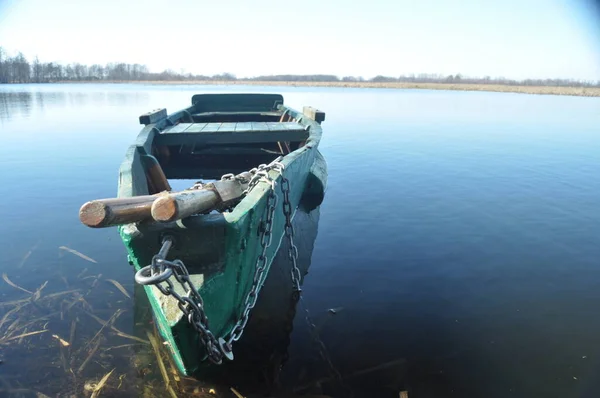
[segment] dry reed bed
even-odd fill
[[[251,81],[240,80],[234,81],[223,81],[201,80],[199,81],[133,81],[129,82],[117,81],[103,81],[97,83],[122,83],[145,84],[174,85],[209,85],[264,86],[309,87],[352,88],[404,89],[417,89],[463,91],[479,91],[512,93],[542,95],[560,95],[594,97],[600,97],[600,87],[568,87],[546,86],[529,86],[490,84],[469,84],[433,83],[381,82],[329,82]]]
[[[14,289],[15,299],[0,301],[0,365],[4,368],[0,376],[0,396],[15,397],[47,397],[51,396],[72,397],[130,396],[155,397],[216,397],[215,390],[195,380],[180,377],[161,346],[153,325],[147,322],[134,335],[127,333],[115,326],[122,315],[133,308],[132,294],[118,281],[106,278],[92,270],[97,261],[67,246],[59,246],[59,257],[72,254],[93,265],[83,269],[79,274],[66,275],[59,271],[55,277],[34,288],[22,286],[23,282],[16,283],[20,275],[26,283],[32,274],[25,264],[38,245],[35,245],[23,258],[19,266],[2,274],[2,289]],[[104,305],[108,299],[108,308],[94,308],[101,297]]]
[[[21,285],[29,282],[32,270],[26,264],[37,248],[39,241],[22,259],[18,266],[1,274],[3,289],[13,289],[18,298],[0,302],[0,366],[7,367],[0,375],[0,396],[46,398],[52,396],[94,398],[104,396],[119,397],[140,396],[145,398],[164,397],[217,397],[250,398],[258,395],[246,395],[232,387],[208,385],[193,378],[183,377],[177,372],[166,351],[151,320],[151,315],[138,310],[134,319],[121,322],[126,326],[116,326],[125,313],[132,310],[134,294],[117,281],[96,273],[98,262],[82,253],[66,246],[59,246],[59,257],[76,256],[80,264],[89,264],[78,273],[63,272],[62,266],[55,270],[55,277],[35,287]],[[339,313],[340,309],[329,309],[325,318],[315,324],[305,308],[305,317],[311,337],[328,369],[328,373],[315,380],[305,379],[288,391],[288,398],[300,397],[328,383],[340,385],[346,391],[352,391],[346,382],[377,372],[385,372],[402,375],[407,361],[399,359],[343,375],[335,367],[319,334],[331,315]],[[132,323],[143,326],[134,327],[134,335],[122,331]],[[402,391],[399,396],[406,397],[406,391]]]

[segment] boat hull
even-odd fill
[[[264,215],[265,203],[261,200],[242,217],[232,220],[220,215],[196,216],[203,219],[187,220],[171,228],[168,233],[175,237],[176,249],[173,253],[174,258],[182,259],[192,274],[196,268],[201,268],[209,281],[203,283],[199,291],[203,298],[212,333],[219,336],[228,334],[241,314],[245,294],[250,288],[260,248],[258,231]],[[193,375],[209,364],[197,333],[183,316],[174,323],[168,311],[179,311],[174,305],[166,306],[163,294],[154,286],[145,285],[144,289],[149,301],[157,328],[178,370],[184,375]],[[306,212],[319,207],[314,203],[320,203],[318,190],[326,187],[326,164],[319,152],[311,165],[300,164],[287,170],[286,176],[291,182],[290,200],[296,211]],[[130,262],[136,271],[149,264],[160,248],[160,237],[166,232],[162,229],[137,227],[135,231],[130,228],[121,228],[121,237],[127,249]],[[272,260],[278,251],[284,238],[285,219],[283,215],[281,193],[277,192],[279,198],[274,217],[273,240],[267,251],[267,257]],[[291,277],[289,283],[292,287]]]
[[[149,222],[135,223],[119,226],[119,233],[128,253],[128,260],[136,272],[150,264],[161,247],[162,239],[167,235],[174,239],[174,244],[168,255],[169,260],[179,259],[185,264],[203,301],[210,331],[218,338],[229,336],[243,314],[245,301],[253,285],[258,258],[262,251],[261,238],[267,211],[267,201],[273,186],[266,182],[260,182],[230,211],[196,215],[172,222],[163,223]],[[302,123],[311,134],[306,141],[281,158],[282,172],[274,170],[269,172],[277,199],[273,216],[271,243],[266,250],[266,270],[267,274],[285,236],[284,196],[282,178],[289,180],[289,200],[292,210],[292,220],[297,211],[308,213],[319,207],[323,199],[327,182],[327,165],[318,148],[321,132],[320,123],[280,103],[276,105],[279,112]],[[150,304],[156,326],[177,369],[184,375],[199,375],[212,366],[197,332],[180,310],[172,296],[165,296],[155,285],[144,285],[144,291]],[[166,125],[159,121],[144,128],[122,165],[119,182],[119,198],[149,194],[140,176],[144,153],[152,152],[152,142]],[[172,282],[180,294],[185,294],[173,276]],[[220,96],[221,103],[226,104],[226,97]],[[183,119],[185,112],[174,115]]]

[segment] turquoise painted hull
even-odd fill
[[[272,242],[266,251],[267,274],[285,236],[284,202],[281,187],[282,175],[290,182],[289,199],[293,212],[311,213],[323,200],[327,177],[327,165],[318,148],[322,132],[320,124],[324,115],[307,112],[301,113],[284,105],[282,96],[255,94],[194,95],[192,106],[170,115],[163,112],[139,119],[145,125],[134,144],[129,149],[120,169],[118,197],[123,198],[152,194],[145,158],[152,157],[157,160],[169,180],[216,180],[222,174],[246,171],[281,156],[282,172],[270,171],[269,176],[275,183],[275,193],[278,199],[273,215]],[[261,251],[260,237],[267,211],[266,202],[273,186],[264,181],[259,183],[230,210],[190,216],[175,222],[140,222],[119,226],[119,233],[128,253],[129,262],[136,272],[148,265],[161,248],[162,238],[167,234],[176,242],[168,255],[167,260],[179,259],[186,265],[203,301],[210,331],[218,338],[228,339],[243,312],[245,300],[252,287],[258,257]],[[145,285],[144,290],[150,304],[157,328],[178,370],[184,375],[197,375],[214,365],[208,360],[205,348],[197,333],[171,297],[165,297],[154,285]],[[209,131],[217,123],[222,132]]]

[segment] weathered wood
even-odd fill
[[[94,200],[86,203],[80,208],[79,215],[80,220],[84,225],[94,228],[100,228],[142,221],[151,218],[151,208],[152,204],[157,197],[156,195],[144,195],[125,198],[115,198]]]
[[[159,194],[138,196],[126,198],[115,198],[95,200],[85,203],[80,209],[79,216],[82,223],[93,228],[100,228],[137,222],[152,218],[158,221],[168,222],[184,218],[191,215],[214,209],[219,205],[225,205],[243,196],[247,184],[234,180],[224,180],[208,184],[201,189],[172,193],[164,191]],[[242,174],[248,181],[251,175],[247,172]]]
[[[127,197],[145,195],[149,194],[145,170],[141,159],[141,155],[144,154],[144,146],[131,145],[126,152],[125,158],[120,167],[119,172],[119,176],[118,197]]]
[[[198,189],[175,193],[162,195],[152,204],[151,211],[152,218],[157,221],[164,222],[169,222],[184,218],[213,208],[219,203],[219,196],[215,191],[208,189]]]
[[[282,113],[273,111],[274,112],[244,112],[233,111],[229,112],[206,112],[196,113],[192,116],[197,117],[219,117],[236,115],[245,116],[258,116],[256,117],[262,116],[279,117]]]
[[[293,131],[285,133],[277,132],[260,131],[256,132],[249,132],[249,134],[228,134],[216,135],[200,133],[185,135],[178,135],[174,134],[170,135],[159,136],[155,139],[158,145],[173,145],[192,144],[198,147],[204,145],[242,144],[261,143],[266,143],[286,141],[293,142],[304,141],[309,138],[309,132],[305,130]]]
[[[280,116],[279,122],[283,122],[289,119],[289,113],[288,115],[287,111],[285,111],[281,113],[281,118]]]
[[[191,124],[190,127],[185,130],[185,132],[192,133],[196,133],[200,132],[206,127],[208,123],[193,123],[195,124]]]
[[[193,125],[195,123],[187,123],[183,122],[185,123],[180,123],[172,127],[168,128],[163,131],[163,133],[179,133],[184,131]]]
[[[206,185],[211,189],[215,190],[218,193],[221,203],[226,204],[243,196],[244,191],[247,187],[248,183],[242,183],[236,180],[220,180]],[[239,176],[243,177],[247,181],[251,180],[252,174],[249,172],[242,172]]]
[[[151,210],[152,217],[157,221],[164,222],[170,222],[188,217],[192,215],[212,210],[221,205],[225,205],[243,196],[245,190],[248,186],[236,180],[223,180],[208,184],[199,189],[191,190],[168,194],[161,194],[159,198],[153,203]],[[247,172],[242,174],[248,181],[251,175]]]
[[[310,180],[311,165],[317,161],[318,148],[322,132],[319,123],[297,111],[283,106],[275,101],[259,99],[225,94],[218,98],[205,96],[196,105],[186,109],[192,113],[218,111],[231,112],[231,115],[210,115],[190,117],[187,111],[176,112],[156,123],[145,126],[135,143],[137,147],[129,150],[120,170],[118,185],[120,197],[149,194],[141,156],[147,154],[156,156],[169,179],[218,179],[225,173],[239,173],[261,164],[270,162],[276,157],[272,154],[224,155],[209,152],[213,149],[266,148],[278,151],[276,142],[281,142],[284,151],[287,138],[277,137],[273,142],[244,145],[246,135],[253,136],[254,125],[237,125],[234,131],[221,134],[225,131],[209,132],[203,128],[197,133],[163,133],[163,130],[188,128],[192,125],[174,127],[171,122],[261,122],[301,120],[300,124],[309,128],[306,139],[289,143],[293,152],[285,155],[281,162],[285,165],[285,175],[291,182],[289,195],[295,221],[302,212],[299,204],[315,206],[317,194],[303,195],[305,189],[320,191],[318,182]],[[187,264],[191,275],[203,278],[203,283],[196,286],[207,304],[206,309],[215,337],[222,337],[235,327],[236,316],[243,310],[244,300],[252,285],[255,272],[257,246],[260,250],[260,224],[266,213],[267,192],[256,188],[230,212],[223,212],[219,202],[217,212],[184,218],[171,223],[153,222],[153,218],[134,226],[118,229],[127,251],[129,261],[136,271],[151,263],[153,256],[159,251],[162,237],[168,232],[176,241],[169,258],[179,258]],[[188,323],[177,308],[173,312],[160,301],[165,297],[154,287],[144,289],[175,366],[184,375],[203,375],[205,367],[200,360],[206,350],[190,329]],[[267,249],[266,273],[268,273],[285,231],[284,217],[273,218],[273,243]],[[201,144],[218,136],[227,136],[235,140],[232,145],[196,145],[193,154],[178,153],[181,147],[192,135],[191,148],[197,139]],[[280,116],[286,110],[286,117],[271,115],[251,116],[238,114],[262,107],[274,108]],[[169,146],[160,146],[165,136],[179,136],[180,142]],[[286,133],[266,131],[273,136]],[[200,142],[200,136],[206,136],[207,141]],[[299,143],[304,141],[306,145],[299,149]]]
[[[267,122],[252,122],[252,131],[273,131],[271,130],[270,130],[268,125]],[[287,129],[285,128],[287,127],[283,126],[282,125],[281,130]]]
[[[210,146],[206,147],[198,148],[194,150],[191,155],[218,155],[233,156],[262,155],[270,154],[277,155],[283,154],[276,148],[275,144],[269,144],[270,149],[264,147],[242,147],[234,146],[236,147],[222,146]]]
[[[150,176],[149,176],[146,171],[145,176],[149,194],[154,194],[160,192],[160,191],[155,185]]]
[[[277,110],[278,105],[283,104],[284,100],[282,95],[278,94],[250,93],[227,93],[225,94],[197,94],[192,96],[192,103],[196,109],[196,113],[205,112],[265,112]]]
[[[253,124],[250,122],[238,122],[235,127],[235,133],[253,131]]]
[[[167,112],[166,108],[160,108],[151,111],[147,113],[140,116],[139,119],[140,124],[142,124],[146,125],[155,123],[160,120],[165,119],[167,116]]]
[[[203,129],[203,133],[208,133],[215,132],[219,131],[220,128],[222,124],[223,123],[217,122],[213,123],[208,123]]]
[[[156,136],[156,145],[172,145],[193,144],[198,145],[221,144],[232,144],[276,142],[287,141],[304,141],[309,137],[309,133],[303,125],[292,122],[268,122],[253,122],[249,123],[209,123],[202,127],[201,132],[195,132],[193,126],[180,133],[171,133],[171,129],[166,129],[163,133]]]
[[[325,112],[319,110],[310,106],[304,106],[303,109],[303,114],[313,120],[320,124],[322,122],[325,120]]]
[[[170,160],[171,154],[170,150],[168,146],[160,145],[156,145],[158,146],[154,146],[153,151],[154,156],[158,159],[161,164],[166,165],[168,164]]]
[[[142,155],[141,158],[144,163],[146,170],[147,176],[154,188],[155,193],[166,191],[171,191],[171,187],[165,175],[159,162],[154,156],[150,155]]]
[[[274,112],[209,112],[197,113],[193,115],[194,122],[198,123],[202,122],[206,123],[215,122],[233,122],[231,123],[240,122],[265,121],[279,121],[280,119],[281,112],[276,111]]]
[[[178,154],[181,155],[188,155],[193,153],[196,145],[196,143],[192,142],[186,142],[182,143],[178,151]]]
[[[136,138],[135,143],[140,153],[151,153],[152,149],[152,144],[154,137],[158,134],[159,130],[154,123],[153,125],[148,125],[143,128],[140,132]]]
[[[222,123],[221,125],[217,131],[219,134],[226,133],[230,133],[235,132],[236,127],[237,123]]]
[[[212,179],[217,179],[224,175],[223,174],[241,172],[248,169],[248,167],[238,165],[234,167],[221,167],[199,166],[195,167],[183,166],[170,166],[164,170],[172,179],[195,179],[193,180],[203,179],[207,180]],[[262,163],[266,163],[272,159],[272,156],[271,156]]]
[[[303,128],[304,127],[300,125],[281,122],[265,122],[269,131],[294,130],[298,130]]]

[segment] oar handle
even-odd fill
[[[154,220],[162,222],[169,222],[184,218],[214,208],[220,201],[219,195],[215,191],[208,189],[199,189],[165,195],[155,200],[151,207],[151,215]]]
[[[146,195],[124,198],[117,198],[93,200],[86,203],[80,208],[79,215],[80,221],[88,227],[96,228],[100,228],[136,222],[151,218],[151,210],[152,204],[157,197],[156,195]]]
[[[202,188],[170,193],[164,192],[153,195],[147,195],[124,198],[101,199],[87,202],[80,208],[79,217],[82,223],[93,228],[99,228],[138,222],[150,219],[161,222],[170,222],[208,211],[235,201],[243,196],[250,177],[250,173],[243,173],[241,180],[236,178],[227,179],[204,185]]]

